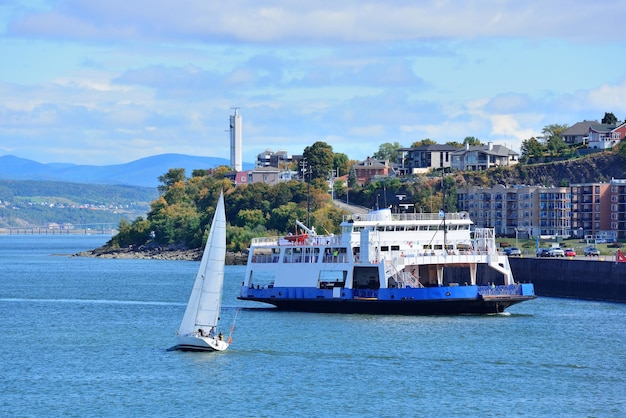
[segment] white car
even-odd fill
[[[548,251],[548,256],[551,257],[564,257],[565,255],[564,250],[560,248],[550,248]]]

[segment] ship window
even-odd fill
[[[392,251],[399,251],[400,249],[399,245],[392,245],[391,248]]]
[[[389,247],[387,246],[381,246],[381,251],[389,251]]]

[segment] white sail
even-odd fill
[[[178,331],[178,335],[190,335],[202,329],[208,333],[212,327],[217,327],[221,306],[226,248],[226,222],[223,191],[219,197],[206,245],[185,313]]]

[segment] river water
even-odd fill
[[[0,236],[0,416],[207,416],[246,417],[294,416],[383,417],[413,416],[442,417],[502,417],[519,416],[626,417],[626,305],[541,297],[515,306],[503,315],[419,317],[315,314],[275,312],[265,306],[235,299],[245,270],[243,266],[227,266],[221,329],[227,334],[238,309],[232,346],[224,353],[191,353],[168,351],[183,314],[198,263],[186,261],[97,259],[67,256],[102,245],[108,236],[12,236]]]

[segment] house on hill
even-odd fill
[[[595,148],[604,150],[613,148],[616,145],[626,136],[626,122],[618,126],[610,124],[601,124],[597,123],[590,126],[588,132],[588,144],[589,148]]]
[[[585,120],[581,122],[578,122],[561,133],[561,137],[564,142],[568,144],[585,144],[588,142],[589,132],[590,127],[600,123],[597,121],[587,121]]]
[[[431,170],[437,169],[448,168],[451,166],[451,154],[460,149],[451,145],[441,144],[430,144],[412,148],[402,148],[399,150],[398,169],[402,175],[411,174],[425,173]]]
[[[358,184],[361,185],[371,182],[372,179],[376,177],[384,177],[389,176],[391,169],[388,160],[380,160],[367,157],[367,159],[358,163],[353,166]]]
[[[463,171],[473,171],[484,170],[492,167],[503,166],[511,166],[519,163],[519,153],[500,145],[494,145],[491,141],[486,145],[474,146],[466,145],[465,148],[457,149],[451,156],[451,168]]]

